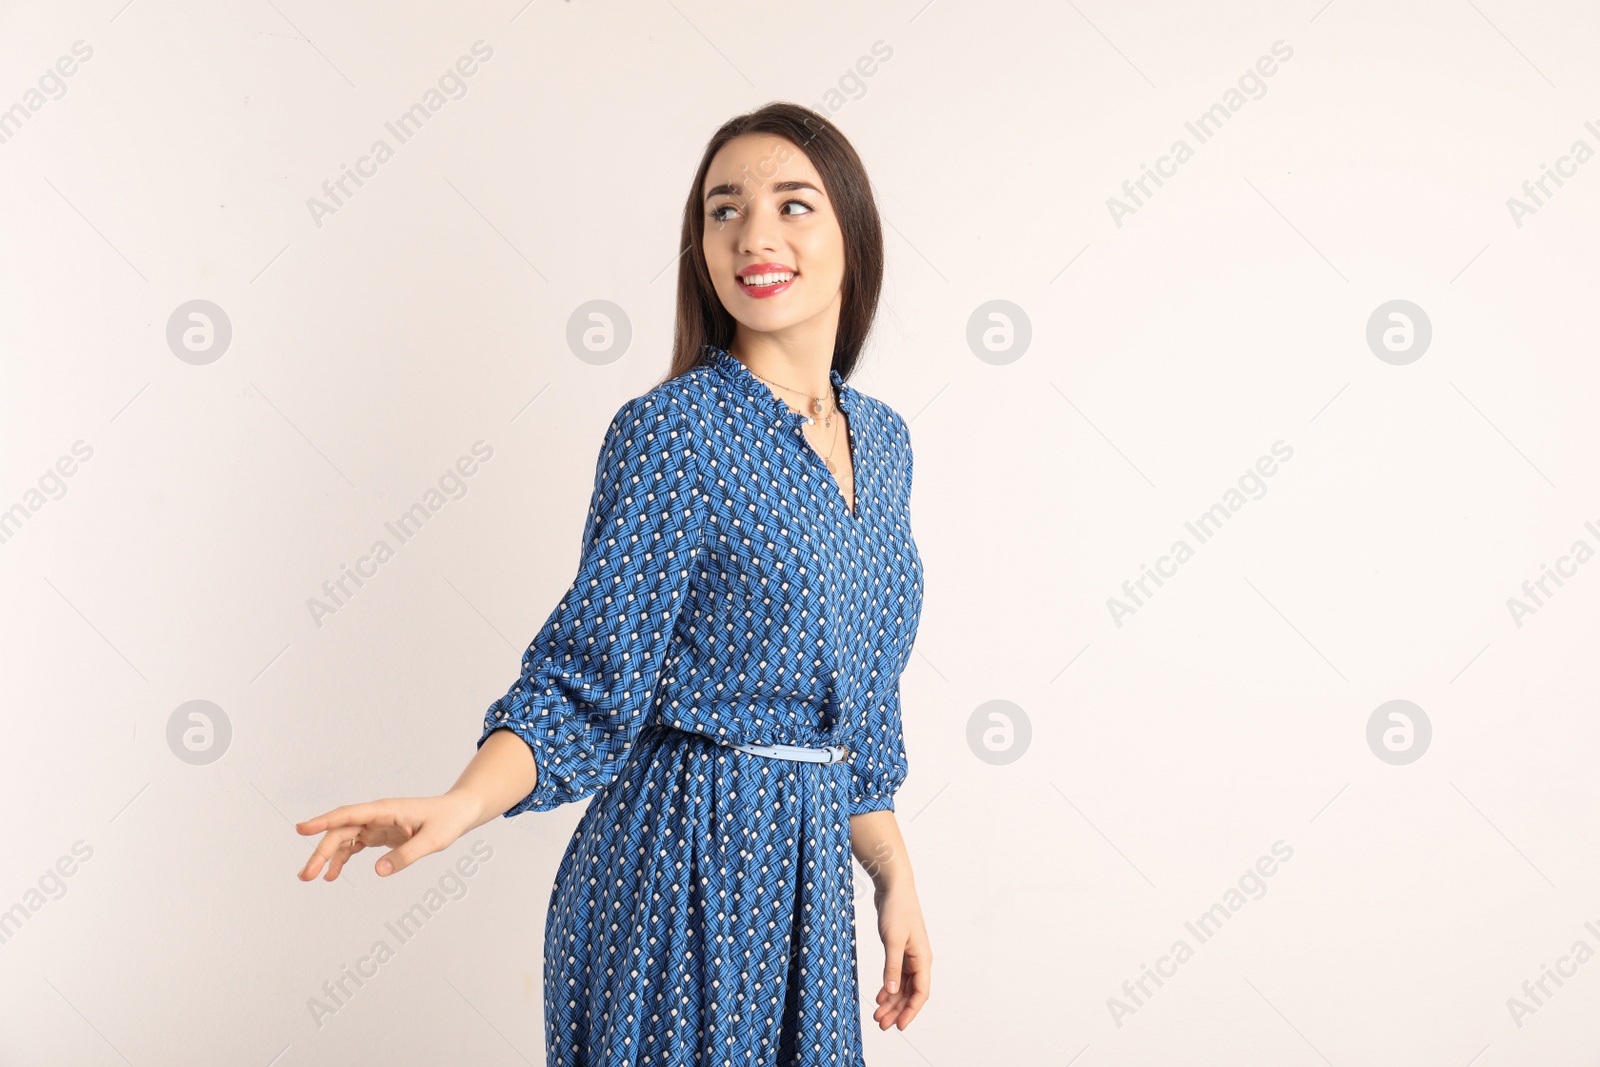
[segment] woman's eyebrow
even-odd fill
[[[771,188],[776,192],[784,192],[808,189],[820,196],[824,195],[821,190],[810,183],[803,181],[792,180],[772,184]],[[742,195],[739,183],[724,183],[710,189],[706,195],[706,200],[718,195],[730,195],[737,196]]]

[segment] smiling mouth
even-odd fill
[[[750,275],[736,279],[742,287],[756,291],[771,290],[788,283],[798,276],[796,272],[773,272],[771,273]]]

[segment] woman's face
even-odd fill
[[[820,176],[800,149],[789,140],[772,134],[745,134],[728,141],[713,157],[702,192],[705,218],[703,249],[709,274],[724,308],[748,331],[771,333],[810,323],[831,340],[837,329],[845,265],[843,233]],[[753,286],[740,279],[752,277],[770,284]]]

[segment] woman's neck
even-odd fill
[[[739,330],[728,351],[759,377],[811,396],[829,396],[832,392],[831,376],[833,349],[831,335],[820,340],[808,339],[800,341],[778,337],[772,334],[755,334]]]

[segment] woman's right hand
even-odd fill
[[[404,868],[421,857],[445,849],[475,825],[472,801],[464,795],[453,792],[431,797],[393,798],[340,807],[295,825],[298,832],[305,836],[325,834],[298,876],[301,881],[314,880],[325,864],[331,864],[323,880],[336,880],[348,858],[367,847],[388,847],[392,850],[379,859],[374,870],[382,877]]]

